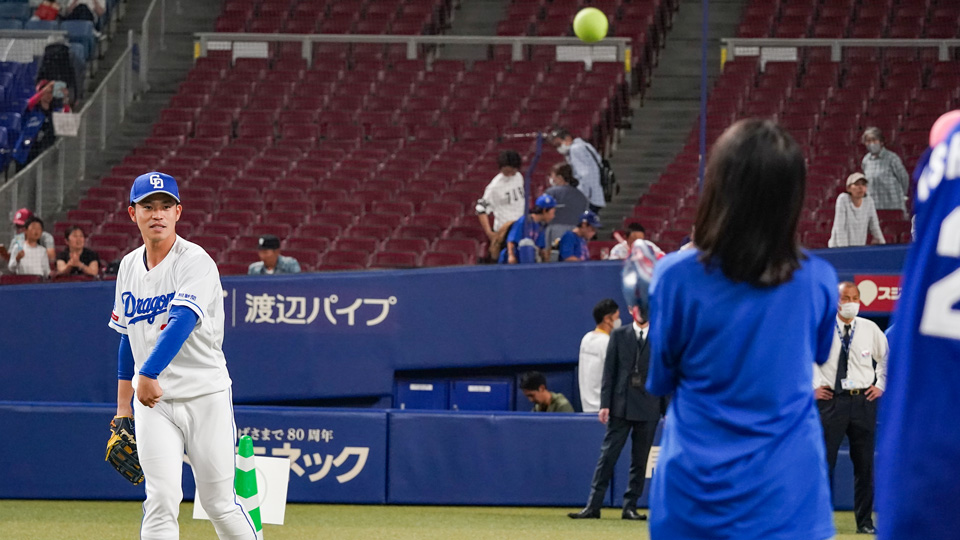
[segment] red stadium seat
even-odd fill
[[[418,264],[418,254],[411,252],[403,252],[384,251],[374,253],[370,266],[374,268],[415,268]]]

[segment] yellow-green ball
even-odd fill
[[[603,39],[608,32],[609,24],[605,14],[599,9],[592,7],[588,7],[579,11],[575,17],[573,22],[574,32],[580,39],[586,43],[594,43]]]

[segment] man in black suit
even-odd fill
[[[598,414],[599,420],[607,426],[586,507],[579,512],[567,514],[572,519],[597,519],[617,461],[629,435],[632,441],[631,463],[628,488],[624,495],[622,518],[630,520],[646,520],[647,516],[636,511],[637,501],[643,491],[647,459],[659,419],[666,413],[666,400],[647,393],[645,386],[649,363],[650,346],[647,342],[649,322],[638,323],[641,319],[638,308],[634,306],[631,311],[634,319],[633,324],[616,329],[612,332],[605,359],[601,390],[601,408]]]

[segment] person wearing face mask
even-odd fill
[[[909,191],[909,175],[904,166],[900,157],[884,147],[884,139],[881,130],[876,127],[867,127],[861,138],[862,143],[866,146],[868,152],[862,159],[861,167],[871,186],[871,194],[877,210],[896,209],[906,212],[905,203],[906,195]]]
[[[574,175],[571,166],[565,162],[559,162],[552,167],[549,182],[551,186],[544,192],[557,200],[556,215],[545,230],[547,246],[553,246],[568,231],[573,229],[578,224],[580,217],[589,207],[589,202],[584,194],[578,188],[579,182]]]
[[[638,306],[633,304],[629,309],[633,319],[632,325],[621,327],[611,332],[604,360],[600,393],[599,421],[607,426],[601,446],[600,456],[594,472],[587,504],[581,511],[567,514],[571,519],[599,519],[601,506],[609,488],[615,465],[628,438],[631,442],[630,470],[628,485],[624,495],[621,518],[625,520],[646,520],[647,516],[637,512],[637,502],[643,491],[648,455],[659,420],[666,414],[667,398],[653,395],[645,388],[650,357],[649,322],[644,319]]]
[[[886,244],[880,227],[875,205],[872,197],[867,197],[867,187],[868,181],[862,173],[852,173],[846,180],[846,186],[847,192],[838,195],[836,203],[835,217],[827,247],[838,247],[861,246],[866,245],[868,229],[875,244]]]
[[[597,413],[600,409],[600,396],[604,362],[611,332],[621,326],[619,307],[613,299],[607,298],[597,303],[592,312],[596,327],[582,338],[579,351],[578,372],[578,380],[582,411],[588,413]]]
[[[872,518],[874,494],[873,471],[877,402],[883,394],[886,386],[888,343],[884,334],[874,322],[858,316],[860,301],[859,289],[853,282],[839,283],[839,301],[834,336],[828,359],[821,365],[814,364],[814,392],[822,424],[831,483],[840,445],[845,435],[849,438],[850,454],[854,468],[854,509],[858,533],[876,534]]]
[[[550,133],[549,137],[552,144],[572,168],[574,177],[579,181],[578,189],[585,195],[589,202],[589,209],[598,214],[606,204],[601,183],[601,163],[602,159],[598,151],[589,143],[580,138],[575,138],[565,129],[559,128]]]

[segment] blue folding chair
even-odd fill
[[[23,24],[21,21],[13,19],[5,19],[0,21],[0,30],[19,30],[24,28]]]
[[[14,19],[22,22],[28,20],[32,13],[29,5],[25,3],[19,3],[8,2],[4,3],[0,3],[0,19]]]
[[[22,117],[20,113],[12,112],[7,113],[0,113],[0,127],[5,128],[9,139],[15,141],[18,139],[21,128]]]
[[[96,38],[94,34],[94,24],[90,21],[62,21],[60,25],[60,29],[67,32],[68,37],[71,42],[83,44],[86,48],[87,58],[92,58],[95,53],[96,42]]]
[[[55,31],[59,29],[59,24],[57,21],[35,20],[28,20],[23,27],[26,30],[32,30]]]

